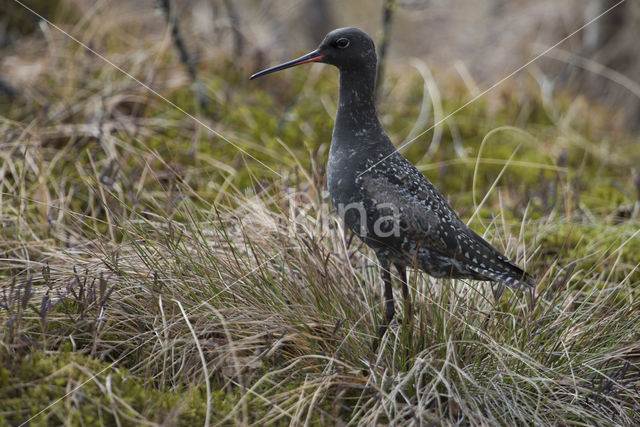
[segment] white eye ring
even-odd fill
[[[349,39],[345,38],[341,38],[336,41],[336,45],[337,47],[342,49],[347,47],[351,44],[350,43]]]

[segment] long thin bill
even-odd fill
[[[271,73],[299,65],[312,62],[320,62],[325,57],[316,50],[305,55],[301,57],[279,65],[269,68],[254,74],[249,78],[249,80]]]

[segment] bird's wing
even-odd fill
[[[359,178],[360,186],[377,205],[386,204],[396,207],[401,232],[415,245],[435,252],[447,258],[459,260],[465,269],[489,280],[502,281],[512,286],[529,285],[535,284],[535,280],[508,259],[483,238],[463,223],[436,187],[409,162],[398,154],[389,158]]]
[[[410,163],[403,158],[397,160],[394,156],[384,161],[360,177],[358,181],[361,187],[367,194],[369,199],[374,201],[377,206],[391,206],[387,213],[398,215],[398,220],[401,232],[417,245],[439,253],[448,257],[455,257],[458,246],[458,241],[456,236],[463,224],[434,185]]]

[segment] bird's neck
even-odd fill
[[[375,67],[371,70],[340,70],[340,86],[338,108],[336,117],[335,128],[339,133],[351,132],[363,132],[380,133],[382,128],[377,116],[374,97],[375,77]]]

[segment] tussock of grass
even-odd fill
[[[412,315],[403,306],[398,288],[398,319],[393,322],[376,355],[370,344],[381,318],[380,279],[372,254],[344,232],[328,203],[323,181],[337,80],[291,70],[294,84],[246,88],[228,64],[203,63],[211,72],[206,80],[211,110],[196,116],[282,175],[278,178],[163,103],[70,46],[61,45],[59,55],[67,55],[69,69],[91,69],[88,81],[75,73],[64,75],[65,84],[45,86],[34,102],[49,102],[49,113],[32,118],[38,106],[26,104],[4,111],[0,126],[0,314],[0,421],[16,425],[32,417],[35,424],[86,423],[154,424],[247,423],[335,423],[552,424],[632,425],[639,421],[640,339],[638,207],[631,170],[637,141],[625,136],[615,144],[592,133],[585,122],[567,118],[565,100],[542,100],[537,90],[507,90],[496,106],[479,101],[446,122],[439,134],[429,133],[422,138],[439,141],[428,158],[421,138],[405,152],[445,191],[474,228],[541,279],[535,294],[506,291],[497,302],[488,284],[434,279],[413,272],[410,276]],[[434,101],[434,82],[424,68],[420,78],[391,84],[385,102],[401,110],[383,110],[383,119],[394,140],[402,140],[415,123],[417,133],[434,122],[424,118],[416,124],[419,107]],[[189,112],[196,108],[188,90],[168,83],[173,64],[168,45],[159,57],[169,62],[155,77],[166,95]],[[440,91],[438,110],[451,111],[464,102],[465,90],[451,84]],[[51,80],[64,73],[59,69],[46,71]]]

